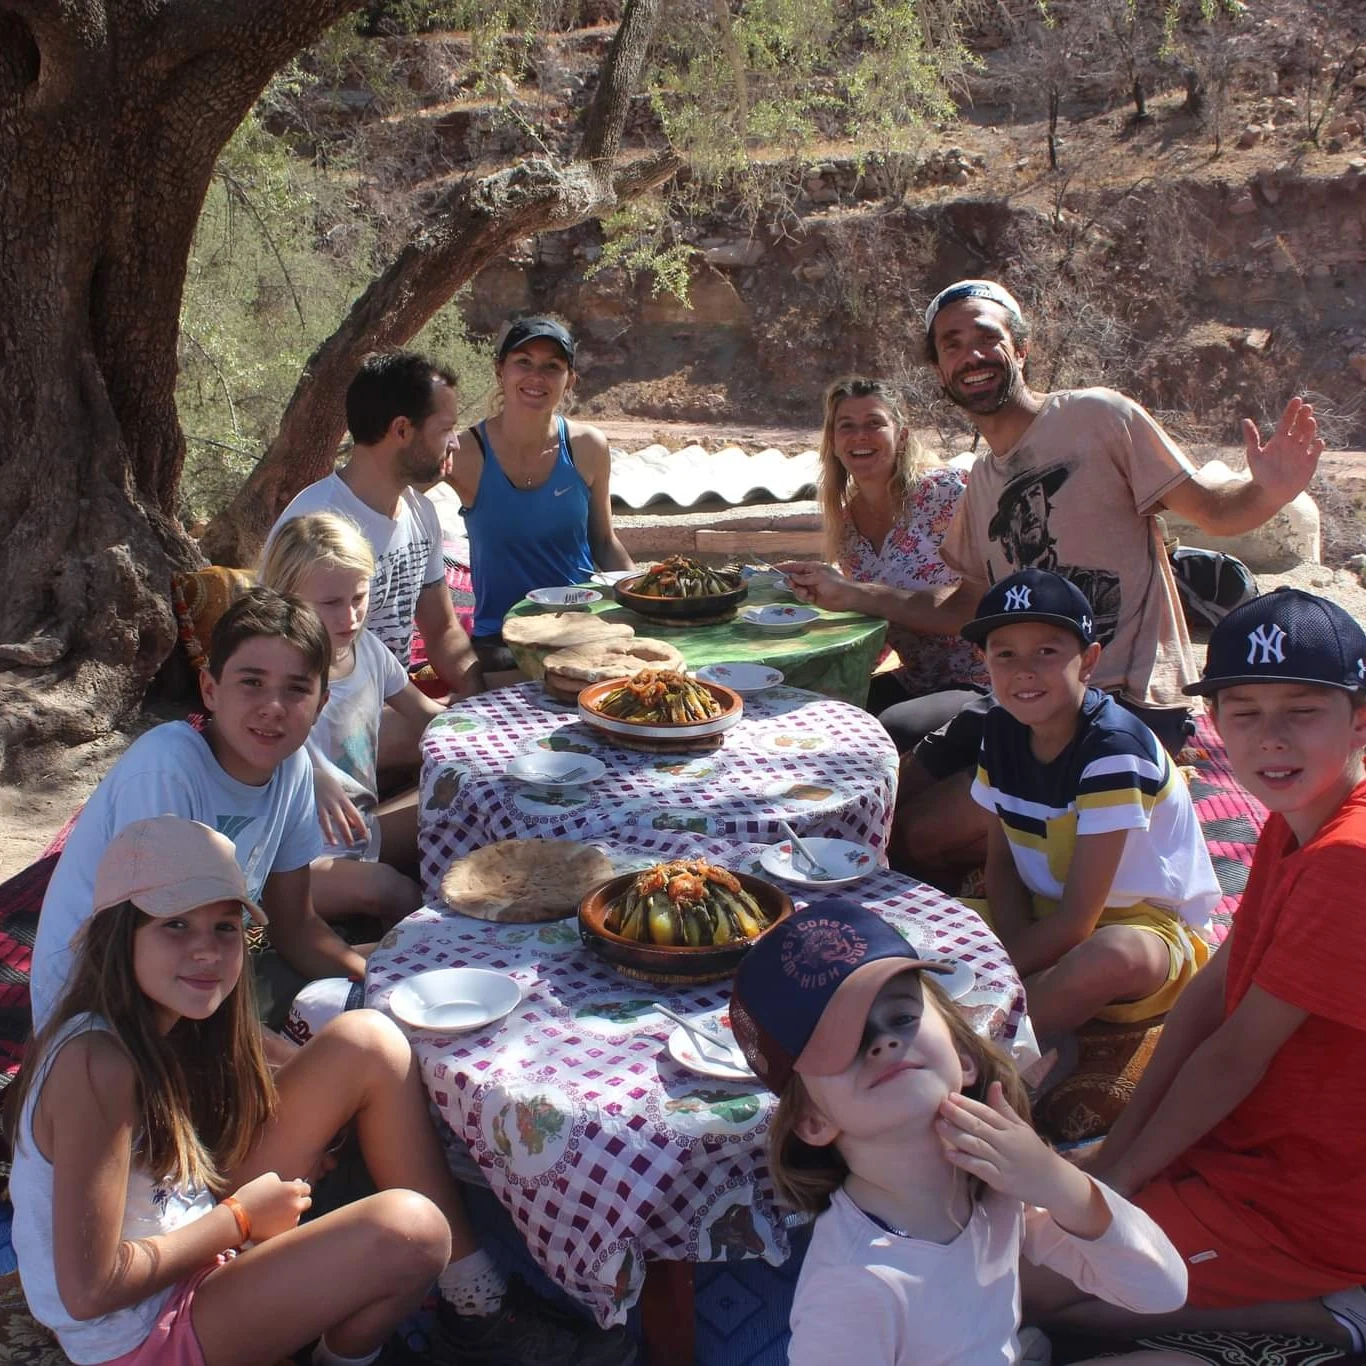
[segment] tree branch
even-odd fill
[[[592,103],[587,114],[580,158],[599,172],[606,172],[614,163],[618,154],[629,104],[639,84],[658,19],[661,0],[629,0],[602,70]]]
[[[662,184],[675,174],[683,166],[683,159],[671,148],[659,149],[615,169],[612,178],[612,186],[615,199],[620,202],[630,202]]]
[[[272,252],[290,293],[302,330],[307,331],[307,326],[299,296],[280,251],[262,216],[255,206],[242,183],[220,164],[215,171],[232,195],[237,198],[249,212]]]

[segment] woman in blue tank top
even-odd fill
[[[463,435],[448,478],[461,500],[470,541],[475,603],[473,643],[485,673],[516,668],[501,639],[502,621],[508,609],[532,589],[583,583],[596,567],[626,570],[633,563],[613,530],[610,503],[610,454],[605,436],[595,427],[566,421],[556,411],[575,382],[573,337],[559,322],[537,316],[512,323],[499,346],[495,369],[501,400],[500,411]]]

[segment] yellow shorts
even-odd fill
[[[1105,908],[1096,926],[1120,925],[1145,931],[1159,937],[1168,948],[1169,968],[1167,981],[1153,993],[1139,1000],[1114,1003],[1098,1012],[1095,1018],[1118,1023],[1134,1023],[1156,1018],[1170,1010],[1180,993],[1197,971],[1209,961],[1214,949],[1191,928],[1168,910],[1143,902],[1120,908]],[[1044,919],[1060,910],[1060,902],[1034,895],[1032,899],[1036,920]],[[964,898],[963,902],[995,930],[986,900]]]

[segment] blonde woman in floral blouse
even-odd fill
[[[849,579],[911,590],[954,585],[958,578],[941,561],[938,549],[967,483],[964,471],[928,460],[908,429],[904,412],[895,390],[883,381],[849,376],[836,382],[826,391],[821,450],[821,497],[826,557]],[[980,655],[972,645],[955,636],[920,633],[891,623],[888,638],[900,659],[900,668],[873,676],[868,703],[904,751],[951,719],[972,694],[985,694],[988,684]],[[800,591],[814,568],[803,564],[793,579]]]

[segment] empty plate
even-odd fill
[[[765,634],[774,635],[797,634],[821,616],[815,608],[797,605],[769,604],[762,606],[752,606],[743,610],[740,615],[744,624]]]
[[[516,981],[505,974],[479,968],[447,968],[423,972],[400,984],[389,997],[389,1009],[396,1018],[412,1027],[454,1034],[482,1027],[502,1018],[519,1004],[522,992]]]
[[[757,1078],[750,1069],[731,1066],[712,1057],[703,1057],[695,1041],[680,1024],[670,1034],[667,1043],[669,1053],[683,1068],[700,1075],[717,1079],[736,1081],[753,1081]],[[722,1036],[729,1036],[728,1010],[724,1009],[696,1017],[695,1023],[706,1030]]]
[[[574,787],[597,781],[606,773],[606,765],[594,756],[569,752],[537,751],[519,756],[508,765],[507,774],[520,781],[552,788]]]
[[[754,694],[782,683],[785,677],[780,670],[765,665],[742,662],[729,662],[702,667],[696,671],[696,677],[702,681],[716,683],[730,688],[742,695]]]
[[[620,570],[598,570],[591,575],[592,582],[609,587],[625,579],[633,577],[642,572],[639,568]]]
[[[875,852],[871,849],[848,840],[803,836],[802,841],[830,876],[823,878],[812,874],[807,863],[788,841],[765,847],[760,856],[760,864],[768,872],[787,881],[812,888],[827,888],[847,885],[874,871],[878,867]]]
[[[528,600],[539,605],[564,607],[569,606],[587,606],[602,600],[602,594],[593,589],[574,587],[559,587],[557,588],[540,588],[529,591],[526,596]]]
[[[929,952],[924,955],[927,959],[946,962],[953,964],[953,972],[946,974],[934,974],[935,980],[952,999],[959,1000],[973,990],[975,985],[975,975],[971,967],[962,960]]]

